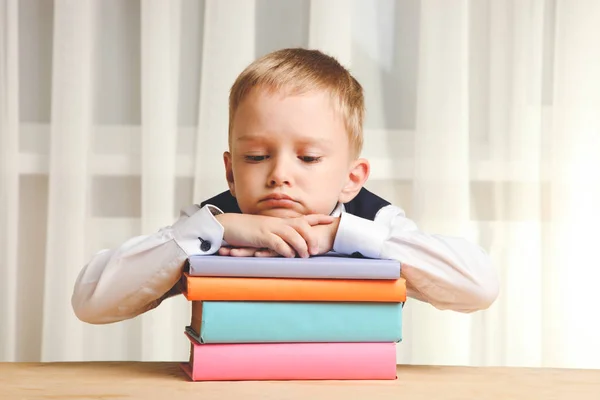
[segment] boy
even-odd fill
[[[175,224],[151,235],[134,237],[116,248],[97,253],[82,270],[75,284],[72,305],[78,318],[89,323],[110,323],[134,317],[159,305],[163,300],[180,292],[179,282],[186,259],[191,255],[219,253],[224,256],[261,256],[306,257],[333,251],[349,255],[357,253],[370,258],[396,259],[401,262],[409,296],[427,302],[440,309],[470,312],[487,308],[498,295],[498,282],[488,257],[480,248],[464,240],[423,233],[404,214],[403,210],[362,188],[369,175],[369,162],[361,157],[364,102],[361,85],[336,60],[317,51],[298,49],[284,49],[264,56],[247,67],[232,86],[229,103],[229,150],[223,154],[229,190],[201,203],[184,209]]]

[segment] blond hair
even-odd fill
[[[290,48],[276,51],[268,54],[251,63],[238,77],[231,88],[229,99],[229,140],[230,142],[235,113],[241,103],[253,89],[258,88],[277,91],[286,90],[294,94],[298,94],[313,90],[325,90],[329,92],[333,101],[334,108],[342,117],[349,136],[351,147],[356,158],[362,150],[363,138],[364,100],[362,87],[346,68],[341,65],[336,59],[317,50],[311,50],[299,48]]]

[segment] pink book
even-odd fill
[[[267,343],[245,344],[200,344],[190,338],[192,344],[190,362],[181,364],[182,368],[193,381],[281,380],[396,380],[396,348],[394,343]]]

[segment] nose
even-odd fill
[[[282,157],[278,157],[272,164],[272,168],[270,171],[267,181],[269,187],[288,186],[291,184],[290,167],[286,161]]]

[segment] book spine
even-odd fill
[[[396,352],[395,345],[391,343],[296,343],[292,344],[228,344],[202,345],[194,344],[194,362],[188,363],[187,372],[193,381],[257,380],[379,380],[396,378]]]
[[[402,305],[397,303],[347,303],[295,302],[203,302],[202,323],[196,325],[194,331],[199,334],[199,340],[203,343],[244,343],[311,342],[401,342],[402,322]]]
[[[341,301],[354,302],[358,301],[369,302],[406,302],[406,284],[403,278],[395,280],[345,280],[311,279],[255,278],[238,278],[204,277],[190,276],[184,273],[185,297],[191,301]]]
[[[248,262],[228,263],[218,262],[211,260],[202,260],[202,256],[190,260],[189,276],[221,277],[245,277],[286,278],[325,279],[392,280],[400,278],[400,263],[386,262],[378,265],[362,264],[355,263],[343,264],[332,262],[328,263],[324,261],[303,263],[297,262],[284,264]]]

